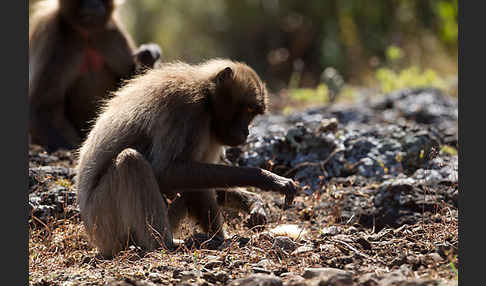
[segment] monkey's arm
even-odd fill
[[[261,189],[279,192],[286,196],[286,204],[288,205],[292,203],[297,187],[293,180],[279,176],[271,172],[259,168],[245,167],[238,167],[214,164],[209,164],[194,162],[176,164],[172,165],[163,176],[159,176],[159,186],[178,191],[182,191],[185,189],[192,189],[223,188],[253,186]]]

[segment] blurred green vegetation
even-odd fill
[[[225,57],[246,62],[258,72],[273,92],[290,87],[297,91],[300,87],[304,89],[300,96],[306,97],[309,90],[318,98],[327,96],[328,84],[322,81],[323,71],[331,66],[341,75],[346,84],[357,85],[368,85],[375,83],[385,91],[408,84],[440,84],[440,78],[452,75],[457,77],[458,35],[458,0],[377,0],[373,1],[347,0],[308,1],[272,0],[241,0],[237,1],[221,0],[202,1],[198,0],[125,0],[120,11],[121,19],[137,43],[156,42],[162,47],[164,61],[181,60],[194,63],[213,57]]]
[[[357,0],[297,1],[269,0],[213,1],[187,0],[125,0],[122,13],[128,28],[138,42],[156,41],[163,48],[165,60],[179,59],[195,63],[211,57],[226,57],[244,61],[256,69],[273,90],[287,88],[295,72],[299,74],[299,87],[316,88],[321,82],[321,73],[329,66],[340,72],[347,83],[365,84],[376,79],[376,71],[381,68],[391,69],[389,75],[397,72],[397,77],[403,78],[420,76],[421,70],[433,70],[442,75],[457,73],[457,0],[377,0],[369,2]],[[411,66],[416,67],[400,76],[400,70]],[[431,78],[430,71],[424,71]],[[381,70],[380,77],[385,73]],[[378,81],[386,80],[379,77]]]

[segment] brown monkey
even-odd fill
[[[40,145],[51,151],[61,148],[72,149],[79,146],[89,129],[91,120],[95,117],[100,100],[107,97],[107,91],[115,89],[122,79],[127,78],[144,67],[151,67],[160,56],[160,48],[156,45],[146,45],[136,50],[133,42],[112,14],[115,7],[114,0],[53,0],[40,2],[30,22],[29,42],[29,129],[32,143]]]
[[[248,127],[255,115],[264,113],[266,109],[266,89],[256,73],[245,64],[217,58],[196,66],[183,63],[165,63],[162,68],[152,70],[127,82],[104,106],[91,131],[79,151],[76,181],[81,218],[91,239],[105,257],[110,257],[123,248],[129,240],[147,250],[163,245],[169,248],[173,247],[172,233],[186,213],[196,220],[204,232],[218,238],[224,238],[223,223],[216,197],[215,189],[250,186],[279,192],[286,195],[286,204],[292,204],[297,185],[291,180],[259,168],[237,167],[218,164],[223,145],[235,146],[245,142],[249,132]],[[172,203],[169,210],[161,193],[170,197],[177,192],[183,195]]]

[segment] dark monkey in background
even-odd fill
[[[225,237],[222,216],[220,212],[215,189],[222,193],[225,189],[232,198],[231,206],[238,207],[238,200],[245,197],[245,193],[239,192],[237,187],[253,186],[265,190],[275,191],[285,195],[287,206],[292,203],[297,187],[294,181],[259,168],[229,166],[218,164],[224,145],[235,146],[244,143],[249,133],[248,127],[255,116],[265,112],[267,103],[265,86],[253,69],[242,63],[219,59],[214,59],[198,65],[189,65],[181,62],[165,63],[162,68],[151,70],[129,81],[108,100],[79,151],[76,182],[81,217],[92,241],[105,257],[110,257],[126,246],[128,240],[148,250],[164,245],[173,249],[173,233],[177,228],[182,218],[188,215],[197,221],[204,232],[221,239]],[[176,193],[180,195],[168,208],[163,195],[171,197]]]
[[[150,68],[160,56],[160,49],[157,44],[142,45],[137,51],[131,38],[123,29],[114,16],[115,0],[48,0],[37,3],[29,25],[29,130],[31,142],[42,146],[49,151],[54,151],[60,148],[71,149],[77,148],[85,137],[98,110],[100,100],[106,99],[110,91],[116,89],[122,80],[145,68]]]

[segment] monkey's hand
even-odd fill
[[[247,221],[248,228],[252,228],[258,226],[262,226],[266,224],[267,222],[267,215],[264,208],[263,203],[262,201],[257,201],[252,204],[250,212],[250,215]]]
[[[147,43],[149,44],[144,44],[140,46],[134,55],[136,62],[146,67],[153,68],[154,65],[157,60],[161,57],[162,53],[161,49],[158,44],[152,43]]]
[[[271,179],[272,183],[270,189],[281,193],[285,195],[285,200],[284,209],[286,209],[290,207],[293,203],[294,198],[296,193],[298,189],[298,185],[291,179],[280,176],[279,176],[268,171],[263,171],[267,173],[267,177],[268,175]]]
[[[298,185],[291,179],[281,177],[286,180],[285,181],[283,184],[283,186],[285,197],[285,203],[283,208],[286,209],[290,208],[292,206],[294,198],[298,188]]]

